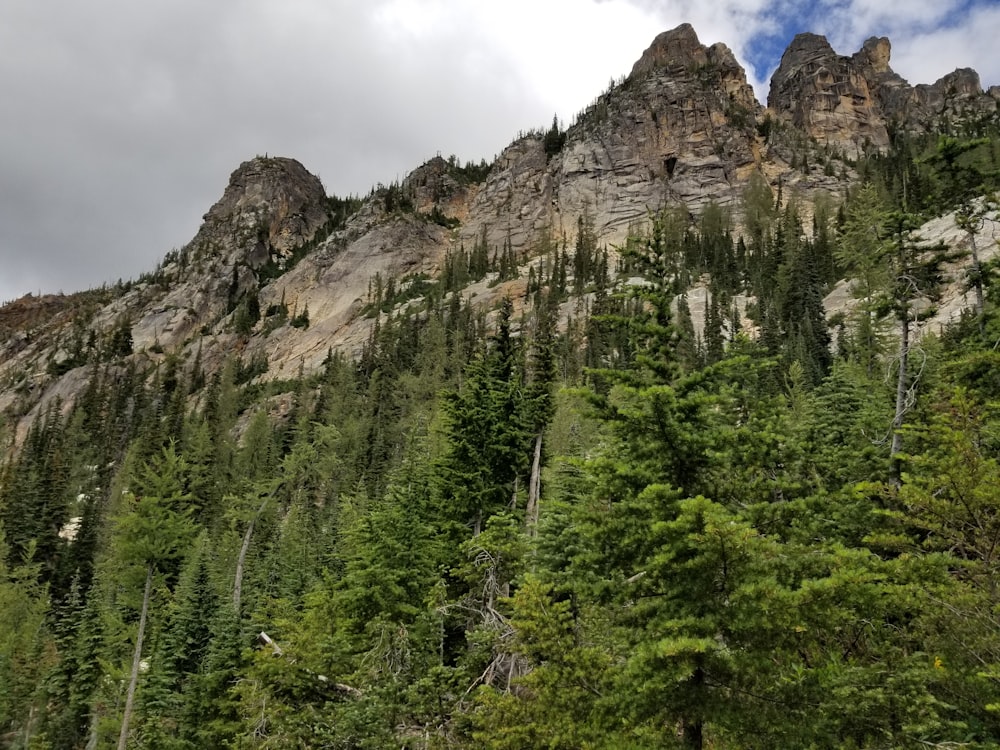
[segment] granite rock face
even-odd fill
[[[209,375],[233,358],[267,360],[261,379],[279,379],[317,371],[331,348],[356,357],[369,337],[375,319],[365,313],[370,285],[376,277],[401,283],[438,272],[447,253],[486,240],[490,256],[507,245],[526,261],[520,278],[501,283],[488,277],[461,291],[466,299],[488,311],[506,294],[523,299],[528,264],[539,262],[540,248],[574,240],[580,217],[587,216],[598,242],[614,248],[662,207],[684,205],[693,218],[710,202],[733,209],[738,223],[739,199],[751,176],[759,171],[775,190],[800,197],[806,217],[811,194],[838,194],[853,177],[848,163],[817,165],[816,159],[838,151],[848,157],[887,147],[891,128],[928,129],[945,120],[997,116],[1000,87],[983,93],[976,72],[962,68],[930,85],[911,86],[890,69],[890,41],[872,37],[851,57],[839,56],[822,36],[802,33],[791,42],[774,77],[766,111],[756,99],[741,66],[725,44],[702,45],[690,24],[657,35],[626,76],[598,96],[566,130],[534,131],[515,139],[492,164],[471,168],[436,156],[413,170],[400,184],[374,191],[344,225],[332,224],[332,206],[319,179],[292,158],[256,157],[239,166],[189,245],[165,257],[157,270],[121,288],[56,299],[25,299],[0,310],[0,411],[16,421],[18,439],[37,415],[58,398],[66,410],[90,379],[94,366],[78,364],[81,341],[93,340],[97,351],[126,325],[132,341],[132,354],[100,360],[102,366],[148,370],[172,355],[188,366],[197,358]]]
[[[201,227],[176,260],[162,268],[162,284],[139,284],[109,306],[97,320],[108,326],[123,316],[132,320],[132,334],[135,350],[164,349],[168,351],[190,346],[201,332],[223,328],[217,325],[231,313],[235,302],[249,294],[258,293],[258,271],[269,262],[281,268],[296,249],[317,237],[330,220],[327,197],[321,182],[296,160],[282,157],[257,157],[240,165],[232,174],[223,195],[204,216]],[[233,344],[224,338],[205,341],[209,357],[217,344],[227,348]]]
[[[995,115],[1000,104],[1000,88],[992,87],[987,93],[982,90],[978,73],[970,68],[960,68],[944,76],[933,84],[922,84],[912,87],[897,83],[891,79],[884,81],[876,91],[890,120],[898,122],[913,132],[941,128],[945,122],[959,123],[985,116]]]
[[[864,54],[852,58],[837,55],[824,37],[805,32],[796,36],[783,55],[779,66],[772,77],[768,101],[769,108],[820,143],[843,150],[850,157],[857,157],[868,148],[883,150],[889,146],[889,137],[882,108],[872,92],[867,73],[879,69],[887,75],[889,54],[887,45],[876,44]]]
[[[422,214],[432,214],[436,209],[438,218],[461,222],[467,219],[470,194],[476,190],[476,184],[460,178],[460,171],[457,164],[436,156],[414,170],[403,180],[403,189],[411,195],[415,212]]]
[[[492,247],[508,242],[516,249],[527,247],[548,231],[573,234],[578,216],[587,212],[601,241],[615,243],[624,240],[630,228],[647,223],[650,212],[668,204],[682,203],[694,212],[710,202],[732,205],[761,159],[755,126],[763,111],[732,52],[723,43],[704,47],[690,25],[686,24],[658,36],[638,60],[627,78],[599,96],[567,131],[563,146],[556,154],[546,154],[544,134],[532,134],[512,143],[501,155],[482,188],[474,195],[461,236],[468,243],[485,234]]]
[[[953,122],[995,114],[1000,96],[996,86],[983,93],[978,74],[969,68],[959,69],[930,84],[911,85],[890,68],[891,44],[887,38],[870,37],[858,52],[849,57],[836,54],[824,36],[804,32],[796,36],[786,50],[771,81],[768,106],[775,116],[788,122],[822,145],[834,148],[853,158],[869,150],[883,151],[888,148],[890,127],[920,132],[938,126],[946,120]]]
[[[273,258],[287,257],[296,247],[309,240],[329,219],[325,191],[319,179],[310,173],[297,160],[281,157],[257,157],[240,165],[232,174],[223,196],[203,217],[203,223],[191,244],[198,250],[207,249],[223,254],[239,254],[253,269]]]

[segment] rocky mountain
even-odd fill
[[[837,196],[855,177],[854,160],[862,154],[887,149],[893,129],[927,130],[943,119],[996,118],[1000,87],[983,92],[975,72],[961,69],[931,85],[911,86],[889,68],[889,40],[872,38],[853,57],[838,56],[823,37],[802,33],[791,42],[774,76],[766,109],[757,101],[741,67],[725,44],[702,45],[690,24],[657,35],[626,77],[598,96],[565,132],[557,125],[516,138],[491,165],[463,165],[437,157],[414,169],[402,183],[380,188],[359,203],[327,196],[320,181],[293,158],[255,157],[239,166],[192,241],[135,282],[66,297],[25,298],[0,309],[0,410],[18,427],[8,435],[16,441],[39,412],[58,398],[67,409],[99,366],[147,369],[170,356],[213,373],[230,357],[260,363],[259,379],[280,379],[317,370],[331,349],[357,356],[375,322],[369,305],[371,284],[393,281],[397,290],[439,273],[448,254],[481,246],[492,256],[507,250],[527,268],[542,247],[574,240],[582,216],[600,243],[613,246],[647,224],[653,211],[680,204],[695,218],[710,203],[731,210],[738,221],[740,197],[754,174],[763,174],[774,190],[808,198],[822,191]],[[489,309],[502,295],[523,293],[524,281],[479,283],[463,291],[466,298]]]
[[[520,139],[503,152],[472,204],[461,235],[468,242],[485,228],[491,245],[510,239],[516,249],[530,244],[546,229],[571,231],[577,217],[586,211],[592,216],[599,236],[613,242],[623,239],[630,227],[646,221],[649,211],[666,204],[682,203],[695,211],[712,200],[725,206],[734,203],[750,172],[762,161],[755,126],[762,110],[746,80],[745,73],[725,44],[703,47],[689,24],[657,36],[622,83],[600,95],[567,132],[557,154],[546,148],[545,134]]]
[[[804,32],[796,36],[785,52],[771,82],[768,105],[776,117],[790,123],[820,144],[834,148],[854,158],[870,150],[885,150],[889,145],[889,132],[894,129],[918,131],[937,129],[944,121],[956,122],[995,117],[1000,100],[1000,85],[983,92],[978,74],[970,69],[959,69],[930,84],[911,86],[889,67],[891,45],[887,38],[869,38],[857,53],[849,57],[838,55],[823,36]]]

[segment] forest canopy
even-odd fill
[[[976,304],[948,330],[916,335],[922,309],[935,300],[954,249],[921,244],[916,226],[953,209],[970,235],[992,206],[978,199],[995,189],[996,138],[911,140],[857,165],[861,181],[840,200],[775,194],[762,178],[751,179],[741,202],[742,231],[724,208],[709,204],[694,222],[683,209],[665,209],[618,249],[601,246],[586,215],[570,241],[548,236],[527,258],[478,246],[448,255],[439,278],[418,278],[422,307],[393,305],[407,287],[378,278],[367,311],[375,322],[360,359],[330,352],[321,373],[263,382],[235,356],[217,373],[169,354],[153,369],[95,361],[87,390],[69,410],[56,403],[38,417],[0,476],[0,745],[13,748],[463,748],[855,748],[996,747],[1000,742],[1000,465],[1000,323],[991,266],[974,257],[968,282]],[[485,312],[461,297],[463,285],[491,274],[499,280],[528,276],[524,296]],[[828,322],[822,299],[840,278],[853,278],[850,312]],[[686,293],[701,278],[709,285],[697,326]]]

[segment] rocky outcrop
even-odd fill
[[[470,197],[477,189],[477,184],[467,177],[452,156],[451,162],[437,155],[414,170],[407,176],[403,183],[403,189],[412,199],[414,209],[417,213],[429,215],[438,220],[461,222],[467,219]]]
[[[328,226],[328,201],[321,182],[294,159],[259,157],[243,163],[234,171],[221,199],[208,211],[194,239],[180,251],[169,254],[155,271],[120,289],[107,289],[66,298],[56,307],[45,298],[47,319],[39,321],[21,315],[24,332],[11,334],[0,343],[0,409],[26,410],[18,435],[43,405],[58,397],[67,409],[87,379],[90,368],[76,364],[108,357],[108,345],[116,330],[125,325],[131,341],[132,358],[143,367],[170,353],[186,354],[204,345],[207,357],[216,352],[218,363],[239,350],[230,331],[234,302],[259,290],[257,271],[270,261],[279,265]],[[12,319],[24,304],[12,307],[2,319]],[[33,405],[30,411],[17,404]],[[4,388],[4,381],[17,387]]]
[[[726,45],[719,42],[706,48],[700,42],[692,26],[685,23],[672,30],[659,34],[634,65],[629,78],[635,80],[648,76],[661,76],[665,74],[679,82],[692,79],[692,75],[702,85],[711,84],[718,88],[717,92],[729,98],[733,104],[753,111],[760,107],[746,79],[745,72]]]
[[[854,159],[869,148],[883,150],[889,146],[889,137],[882,111],[872,92],[866,72],[877,69],[888,72],[889,51],[887,45],[875,44],[863,54],[851,58],[837,55],[823,36],[804,32],[796,36],[783,55],[778,68],[772,77],[768,103],[770,109],[821,144],[841,150]]]
[[[287,157],[257,157],[242,164],[233,172],[222,198],[205,214],[203,223],[191,244],[196,256],[207,251],[224,255],[237,255],[252,268],[259,267],[271,259],[286,257],[296,248],[313,237],[329,220],[325,191],[319,179],[307,171],[298,161]]]
[[[0,410],[20,420],[17,435],[54,398],[67,408],[86,385],[95,361],[103,366],[146,369],[172,355],[190,366],[196,357],[210,374],[231,357],[268,361],[264,380],[317,371],[331,348],[358,355],[375,321],[367,308],[369,284],[376,276],[405,285],[408,277],[434,276],[448,251],[486,241],[489,255],[508,245],[522,258],[573,241],[580,217],[587,215],[599,243],[617,245],[664,205],[684,205],[693,216],[711,202],[735,208],[750,176],[759,170],[771,184],[807,200],[812,191],[836,194],[851,177],[848,163],[830,164],[833,149],[850,156],[887,146],[890,124],[917,129],[935,125],[934,118],[996,116],[1000,88],[983,94],[975,71],[959,70],[930,85],[912,87],[891,70],[889,40],[872,37],[853,57],[838,56],[823,37],[802,33],[790,45],[773,80],[767,113],[756,100],[742,68],[725,44],[702,45],[690,24],[659,34],[625,77],[595,99],[567,130],[536,131],[516,138],[490,166],[460,166],[455,159],[432,158],[395,185],[372,193],[345,225],[332,223],[331,204],[319,180],[292,158],[258,157],[241,164],[191,242],[136,282],[68,299],[30,299],[0,311]],[[499,283],[489,276],[462,291],[468,301],[488,309],[503,295],[525,296],[525,278]],[[132,355],[107,344],[123,332],[132,340]],[[809,138],[832,148],[818,155]],[[827,159],[823,169],[816,168],[816,156]],[[787,127],[771,127],[776,118]]]
[[[823,36],[806,33],[796,36],[785,52],[771,82],[768,105],[775,116],[788,122],[821,144],[840,150],[852,158],[870,150],[885,150],[889,145],[889,131],[892,127],[921,132],[938,127],[946,120],[953,123],[996,114],[1000,93],[995,87],[984,94],[977,72],[968,68],[956,70],[932,84],[911,85],[890,68],[891,44],[886,37],[872,37],[851,57],[838,55]]]
[[[945,123],[959,124],[985,117],[995,116],[1000,102],[1000,90],[994,87],[984,94],[977,71],[963,67],[944,76],[933,84],[921,84],[911,88],[897,76],[893,78],[887,77],[876,89],[876,94],[882,102],[888,121],[900,124],[908,130],[920,132],[941,129]]]
[[[688,24],[658,36],[636,64],[625,83],[598,102],[570,135],[562,173],[592,180],[603,172],[630,173],[626,179],[614,178],[625,190],[604,192],[602,201],[614,214],[618,229],[625,229],[630,218],[641,216],[645,209],[679,201],[695,211],[710,202],[731,204],[758,162],[755,125],[762,109],[746,79],[745,72],[725,44],[703,47]],[[563,206],[571,207],[588,198],[586,188],[582,184],[563,191]],[[622,204],[633,209],[632,217],[622,216]]]
[[[350,356],[359,355],[375,319],[363,315],[371,281],[378,275],[384,280],[401,280],[421,273],[430,275],[437,270],[450,243],[451,230],[413,214],[402,214],[383,218],[355,238],[348,241],[343,235],[333,237],[293,269],[260,291],[260,303],[263,310],[284,300],[291,313],[308,311],[309,326],[298,328],[286,323],[274,329],[266,319],[259,324],[256,335],[248,342],[246,355],[263,354],[271,364],[266,379],[293,376],[301,366],[305,372],[313,372],[320,368],[330,349],[338,349]]]
[[[868,81],[883,118],[887,123],[917,132],[940,127],[944,122],[961,123],[963,120],[996,114],[1000,93],[995,86],[984,94],[978,73],[970,68],[960,68],[944,76],[934,83],[912,86],[889,67],[891,45],[888,39],[872,37],[865,42],[862,49],[851,58],[863,72]]]
[[[710,202],[731,206],[737,199],[749,175],[761,163],[755,127],[762,111],[740,65],[725,44],[703,47],[691,26],[686,24],[657,36],[625,80],[599,96],[568,130],[558,154],[547,153],[544,133],[531,134],[515,142],[503,152],[483,187],[475,195],[460,237],[469,244],[485,233],[490,246],[500,247],[507,241],[517,250],[529,247],[548,231],[573,235],[578,217],[587,212],[602,242],[621,242],[632,227],[647,223],[650,213],[663,205],[682,203],[695,212]]]

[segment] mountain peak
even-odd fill
[[[859,53],[852,57],[838,55],[824,36],[811,33],[801,33],[796,35],[782,56],[779,66],[772,77],[767,105],[819,143],[841,149],[854,157],[870,146],[882,150],[888,146],[889,138],[884,115],[873,91],[877,78],[892,74],[888,66],[889,40],[870,39]]]
[[[689,23],[656,35],[634,66],[629,80],[602,93],[551,149],[543,132],[517,138],[491,166],[461,167],[455,159],[432,158],[400,182],[361,201],[328,199],[320,180],[295,159],[260,155],[239,164],[191,242],[137,282],[98,292],[92,298],[24,300],[0,319],[0,413],[18,403],[20,436],[53,397],[68,404],[86,375],[81,363],[118,362],[121,349],[106,345],[128,322],[134,362],[154,363],[175,352],[190,361],[196,354],[206,372],[218,371],[235,352],[245,361],[266,361],[272,379],[297,370],[316,372],[332,348],[357,356],[370,338],[372,280],[393,280],[401,309],[415,299],[423,283],[464,257],[448,284],[468,273],[472,248],[486,257],[530,258],[587,221],[596,240],[614,246],[647,225],[652,207],[677,206],[693,217],[711,204],[735,214],[747,183],[755,174],[806,197],[819,191],[837,194],[852,176],[850,158],[888,146],[888,126],[923,132],[963,118],[995,116],[1000,87],[984,96],[976,72],[962,68],[932,84],[911,86],[889,68],[890,40],[872,36],[854,56],[839,56],[821,34],[798,34],[790,44],[773,79],[765,115],[733,53],[722,43],[704,46]],[[527,300],[527,279],[481,279],[469,285],[468,300],[482,309],[507,293]],[[69,329],[70,312],[98,303],[105,305],[76,329]],[[23,382],[25,373],[34,373],[30,395],[2,384]],[[298,316],[308,311],[308,326],[290,323]],[[79,341],[97,342],[85,355]]]
[[[884,150],[889,146],[888,128],[891,123],[913,130],[921,130],[940,118],[957,121],[965,118],[990,115],[996,108],[995,98],[983,95],[978,74],[970,69],[959,69],[932,84],[912,86],[890,68],[891,43],[886,37],[869,37],[858,52],[849,57],[836,53],[824,36],[808,33],[795,35],[771,80],[768,107],[819,143],[855,156],[869,149]]]
[[[266,262],[271,254],[286,254],[312,237],[317,230],[327,222],[326,194],[321,181],[295,159],[283,157],[258,156],[241,164],[232,174],[222,197],[204,216],[204,222],[192,243],[195,248],[211,245],[226,252],[249,251],[246,259],[253,267]]]
[[[636,77],[653,70],[683,66],[693,63],[703,65],[708,62],[706,47],[701,44],[693,27],[687,22],[673,29],[661,33],[655,37],[649,48],[646,49],[631,71],[631,76]]]
[[[891,43],[887,37],[875,37],[873,36],[865,41],[861,50],[854,57],[860,60],[868,65],[875,72],[880,74],[890,72],[889,63],[891,52]]]
[[[825,36],[810,32],[803,32],[795,35],[782,56],[783,64],[787,57],[798,58],[807,58],[813,55],[825,55],[836,54]]]

